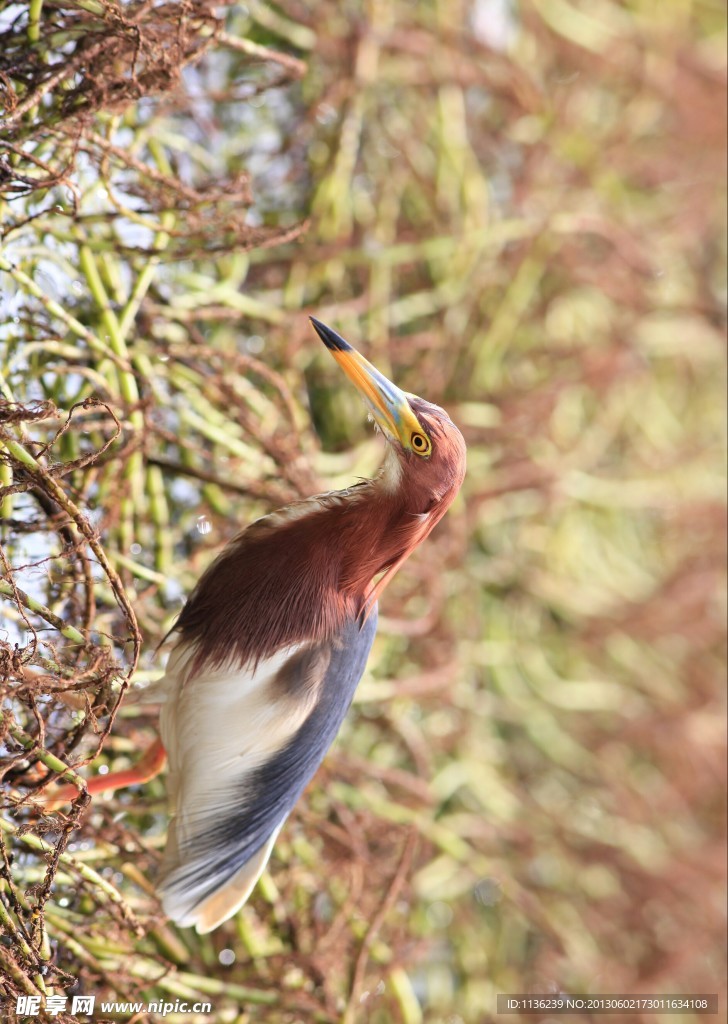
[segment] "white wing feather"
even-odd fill
[[[160,732],[169,760],[168,789],[172,819],[162,869],[161,889],[166,913],[181,924],[197,923],[199,930],[211,930],[219,921],[207,926],[204,906],[195,907],[210,879],[204,875],[198,887],[188,887],[183,896],[174,888],[175,872],[190,870],[190,844],[194,838],[225,817],[225,813],[246,775],[283,749],[309,715],[315,694],[308,699],[289,700],[272,685],[280,669],[301,648],[292,645],[255,666],[228,664],[195,672],[193,686],[190,671],[195,654],[194,645],[180,643],[171,653],[164,677],[154,687],[162,702]],[[231,881],[231,888],[241,894],[222,919],[231,916],[245,900],[265,866],[278,830],[253,861]]]

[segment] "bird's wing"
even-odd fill
[[[298,644],[254,665],[210,667],[191,676],[195,650],[181,642],[170,657],[165,680],[167,695],[160,716],[161,737],[169,757],[169,790],[173,815],[158,888],[167,914],[180,925],[196,925],[199,931],[209,931],[237,911],[249,895],[266,864],[278,832],[336,736],[363,671],[376,629],[376,611],[362,626],[352,621],[331,640]]]

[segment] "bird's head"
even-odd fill
[[[336,332],[311,316],[312,323],[323,342],[360,393],[369,411],[388,442],[389,448],[380,479],[383,487],[401,497],[412,515],[432,515],[435,521],[441,517],[456,495],[464,477],[466,452],[465,443],[461,433],[443,409],[419,397],[400,390]]]

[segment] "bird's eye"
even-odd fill
[[[422,434],[414,432],[411,436],[410,442],[413,449],[418,455],[426,455],[430,453],[431,445],[428,439]]]

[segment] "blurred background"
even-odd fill
[[[0,647],[5,805],[0,822],[0,972],[10,1021],[17,994],[88,994],[114,1000],[209,1000],[209,1014],[167,1013],[166,1021],[475,1024],[496,1019],[496,993],[720,993],[725,1008],[725,11],[719,0],[470,0],[287,0],[224,5],[60,0],[0,6],[0,95],[6,115],[0,166],[2,580]],[[467,438],[470,468],[458,503],[386,590],[377,644],[340,739],[283,831],[264,879],[244,912],[208,937],[174,929],[163,920],[151,886],[166,832],[164,779],[51,816],[32,797],[55,771],[96,758],[81,774],[124,767],[153,739],[155,716],[125,692],[160,673],[154,651],[203,568],[240,526],[282,503],[374,473],[383,454],[359,402],[308,326],[308,312],[333,325],[403,388],[446,407]]]

